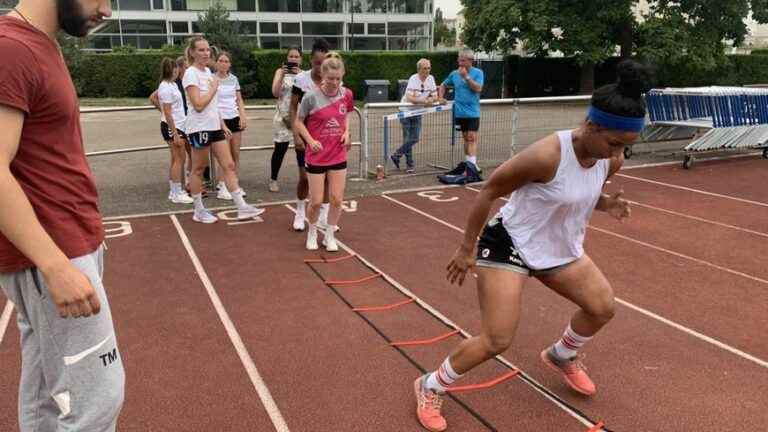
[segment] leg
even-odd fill
[[[412,151],[413,147],[417,144],[419,139],[421,127],[421,116],[411,118],[411,126],[409,132],[408,142],[408,146],[405,153],[406,159],[406,164],[408,169],[411,170],[414,168],[414,163]]]
[[[190,190],[193,195],[198,195],[202,193],[202,184],[203,174],[208,164],[210,149],[209,147],[205,147],[201,148],[193,148],[191,162],[192,168],[190,178]]]
[[[59,317],[56,307],[51,300],[44,280],[38,269],[30,269],[9,275],[2,275],[0,282],[4,288],[23,287],[23,299],[17,303],[23,305],[24,318],[29,327],[23,330],[28,337],[31,328],[32,335],[39,343],[39,350],[28,347],[27,352],[38,360],[27,358],[26,365],[39,365],[43,377],[27,375],[22,385],[33,384],[28,390],[30,394],[40,393],[36,407],[39,430],[63,430],[114,431],[117,419],[122,406],[125,376],[115,337],[109,305],[102,282],[102,249],[91,254],[71,260],[90,280],[96,291],[101,303],[101,312],[88,318],[64,319]],[[28,395],[21,399],[21,403],[33,399]],[[28,421],[23,416],[19,421]]]
[[[271,161],[271,181],[277,181],[280,169],[282,165],[284,158],[289,146],[289,142],[275,142],[274,144],[275,148],[272,154]]]
[[[347,169],[340,170],[330,170],[327,174],[327,180],[329,193],[330,207],[328,218],[328,223],[333,226],[337,225],[341,214],[342,203],[345,189]]]
[[[464,147],[466,158],[476,164],[477,150],[477,131],[466,130],[462,132],[464,141]],[[475,159],[469,159],[473,157]]]
[[[234,165],[234,169],[235,173],[239,178],[240,158],[240,149],[242,141],[242,132],[234,132],[232,136],[229,141],[230,149],[231,154]]]
[[[307,218],[310,224],[316,224],[319,218],[320,208],[323,202],[323,198],[325,190],[326,178],[326,174],[312,174],[308,174],[309,196],[310,201],[307,213]]]
[[[421,424],[430,431],[441,431],[447,429],[447,424],[440,412],[442,392],[463,374],[491,358],[505,351],[511,344],[518,322],[522,290],[528,275],[509,270],[490,267],[477,267],[477,285],[479,302],[481,310],[482,328],[479,335],[463,341],[443,363],[437,370],[417,379],[414,385],[417,402],[417,416]]]
[[[236,191],[240,188],[238,178],[236,172],[236,167],[230,151],[230,144],[226,141],[219,141],[211,144],[212,150],[221,168],[220,176],[224,181],[228,191],[232,192]]]
[[[585,395],[593,395],[596,391],[596,387],[585,371],[577,356],[577,351],[587,342],[606,324],[613,318],[615,311],[613,291],[608,281],[588,256],[585,255],[577,261],[553,273],[538,275],[538,279],[559,294],[580,306],[580,310],[575,313],[560,340],[540,354],[543,362],[555,370],[562,373],[565,381],[571,388]]]
[[[308,176],[306,171],[305,162],[305,150],[296,150],[296,154],[297,164],[299,171],[299,179],[297,185],[297,199],[304,200],[308,197],[309,193],[309,189]]]

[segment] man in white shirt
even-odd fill
[[[431,61],[425,58],[421,58],[417,63],[417,73],[412,75],[409,79],[407,87],[402,99],[401,104],[409,103],[416,105],[429,106],[437,101],[437,87],[434,77],[430,74],[431,70]],[[410,173],[414,172],[414,162],[411,149],[415,146],[419,139],[421,127],[421,116],[417,115],[400,119],[403,133],[403,145],[390,157],[395,166],[400,170],[400,160],[404,155],[406,158],[406,172]],[[402,106],[401,110],[406,111],[418,108],[418,106]]]

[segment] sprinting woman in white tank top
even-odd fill
[[[584,395],[593,395],[597,389],[578,359],[577,350],[595,335],[614,316],[614,296],[611,286],[592,260],[584,253],[583,243],[586,227],[594,209],[606,212],[620,220],[630,216],[629,203],[621,198],[621,192],[611,195],[601,193],[605,181],[622,166],[624,148],[635,141],[644,125],[645,107],[641,94],[645,85],[645,69],[635,61],[625,61],[618,66],[618,82],[594,91],[586,121],[578,129],[558,132],[535,143],[509,160],[494,172],[478,196],[470,212],[463,243],[448,264],[448,280],[462,284],[469,270],[475,268],[483,326],[479,335],[463,341],[435,371],[418,378],[414,383],[418,419],[425,428],[432,431],[445,431],[447,424],[440,411],[443,393],[463,374],[506,350],[511,344],[518,321],[522,288],[531,275],[580,307],[569,322],[561,339],[540,353],[541,360],[562,376],[569,387]],[[486,224],[493,201],[510,195],[506,205]]]

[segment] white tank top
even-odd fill
[[[560,162],[555,176],[549,183],[529,183],[512,193],[509,200],[500,211],[504,225],[524,261],[530,268],[539,270],[564,265],[577,259],[583,255],[583,242],[588,221],[599,198],[610,168],[610,159],[602,159],[590,168],[585,168],[580,165],[573,148],[572,131],[557,131],[561,149]]]

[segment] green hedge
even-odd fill
[[[128,54],[86,54],[83,60],[82,75],[74,77],[82,89],[80,97],[146,97],[157,87],[159,80],[159,66],[163,56],[174,58],[181,53],[161,52],[139,52]],[[416,62],[424,56],[432,60],[433,73],[438,81],[446,76],[456,65],[456,52],[341,52],[348,69],[344,79],[345,85],[352,89],[358,99],[363,99],[363,80],[368,79],[386,79],[390,81],[390,97],[394,99],[397,93],[397,79],[406,79],[416,71]],[[256,70],[256,74],[246,74],[237,70],[232,71],[241,78],[241,86],[249,91],[247,97],[271,98],[271,85],[274,72],[285,59],[285,50],[258,50],[253,53],[252,64]],[[304,69],[310,68],[309,55],[304,55]],[[253,81],[242,79],[245,75],[251,75]]]

